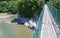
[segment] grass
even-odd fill
[[[32,38],[34,31],[23,25],[13,24],[4,23],[10,28],[13,29],[17,36],[17,38]],[[11,20],[15,18],[14,16],[7,18],[7,20]]]

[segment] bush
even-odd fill
[[[9,3],[8,8],[8,12],[12,12],[10,13],[15,14],[17,13],[17,10],[16,1],[8,1],[8,5]]]
[[[16,1],[1,1],[0,4],[0,12],[7,12],[8,13],[9,12],[14,14],[18,12],[17,11]]]
[[[7,1],[3,1],[1,2],[0,3],[0,12],[7,12],[8,11],[7,7],[8,9],[8,2]]]

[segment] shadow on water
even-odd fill
[[[16,38],[16,35],[12,29],[6,25],[4,19],[0,19],[0,38]]]

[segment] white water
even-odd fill
[[[60,35],[58,35],[56,34],[60,33],[60,31],[55,21],[54,20],[52,15],[49,10],[47,5],[45,4],[44,8],[44,12],[42,24],[41,33],[40,38],[58,38],[59,37],[60,38],[59,36],[60,36]]]

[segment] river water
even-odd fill
[[[1,19],[0,17],[0,38],[16,38],[16,35],[12,29],[5,24],[5,19]]]

